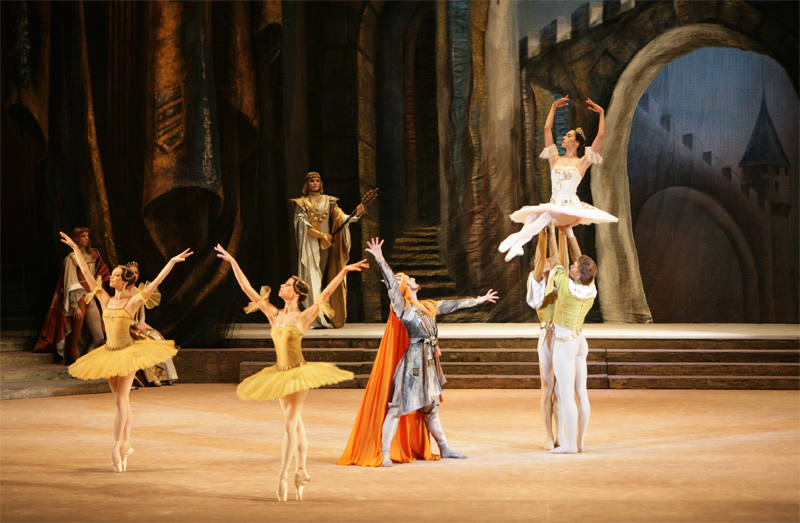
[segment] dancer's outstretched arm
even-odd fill
[[[546,228],[539,232],[539,236],[534,258],[533,276],[536,282],[540,282],[542,279],[547,258],[546,254],[547,246],[547,239]]]
[[[364,250],[373,255],[381,272],[384,282],[387,288],[391,309],[397,318],[401,318],[405,309],[406,303],[405,298],[400,289],[400,287],[391,268],[382,253],[382,246],[385,241],[376,237],[368,240],[368,248]]]
[[[324,303],[329,300],[331,295],[343,280],[348,272],[356,271],[360,271],[369,267],[367,259],[362,259],[361,261],[345,266],[320,294],[317,300]]]
[[[124,308],[134,317],[137,311],[156,290],[158,286],[166,277],[171,271],[175,264],[183,262],[193,253],[190,249],[186,250],[170,259],[155,279],[146,286],[141,293],[135,293],[126,304]]]
[[[586,102],[589,106],[590,110],[599,113],[599,118],[598,129],[597,134],[592,144],[591,149],[595,154],[599,153],[600,146],[603,140],[604,136],[605,127],[604,114],[604,109],[589,99],[587,99]]]
[[[353,264],[346,265],[318,296],[316,302],[302,312],[297,321],[298,327],[303,333],[318,315],[320,308],[320,304],[326,304],[332,294],[343,280],[348,272],[357,271],[369,267],[368,260],[364,259]],[[325,313],[325,308],[322,312]]]
[[[564,232],[568,241],[571,255],[572,262],[575,262],[582,254],[581,250],[578,243],[573,231],[573,227],[572,225],[564,227],[559,227],[560,231]]]
[[[544,139],[545,147],[551,146],[554,142],[553,140],[552,129],[554,122],[554,116],[557,108],[568,105],[569,101],[569,95],[556,101],[552,104],[544,126]]]
[[[92,273],[81,252],[79,247],[75,243],[70,236],[62,232],[60,232],[62,244],[63,242],[73,250],[73,255],[80,269],[89,288],[90,292],[95,291],[95,288],[98,287],[95,277]],[[105,308],[110,297],[100,285],[96,295],[100,301],[103,308]]]
[[[232,255],[225,250],[219,243],[213,249],[218,252],[217,257],[231,264],[235,276],[242,290],[252,302],[259,304],[259,308],[269,318],[273,318],[277,312],[277,308],[265,300],[261,303],[259,293],[256,292]]]
[[[565,97],[555,101],[551,106],[544,128],[544,134],[545,150],[549,149],[554,143],[552,129],[554,122],[554,116],[557,108],[568,105],[569,101],[569,96]],[[550,154],[548,158],[551,170],[558,159],[558,155]]]
[[[556,240],[556,235],[555,228],[551,223],[550,230],[548,236],[549,236],[550,262],[551,270],[556,268],[558,266],[563,266],[559,256],[559,252]]]
[[[194,253],[190,249],[186,249],[186,250],[170,259],[154,280],[147,285],[140,294],[136,295],[142,298],[142,301],[146,301],[163,281],[175,265],[184,261]]]

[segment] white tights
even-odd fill
[[[280,399],[280,406],[285,415],[284,424],[285,432],[282,446],[281,477],[286,473],[291,463],[293,456],[296,456],[296,470],[305,469],[308,449],[308,443],[304,426],[301,416],[302,409],[309,389],[296,392]]]
[[[557,413],[553,407],[557,404],[555,394],[555,376],[553,366],[553,332],[549,329],[541,329],[538,342],[538,354],[540,375],[541,397],[540,406],[546,431],[547,441],[545,448],[550,451],[554,446],[556,440],[553,431],[553,421],[555,417],[556,427],[558,431],[558,418]]]
[[[588,345],[584,336],[580,335],[567,342],[554,341],[553,364],[556,380],[556,393],[558,400],[558,420],[561,428],[559,438],[560,446],[553,450],[554,453],[574,453],[583,451],[585,435],[591,411],[587,391],[587,367]],[[575,332],[556,325],[555,335],[558,339],[568,337]],[[577,393],[578,405],[574,402]]]
[[[526,244],[552,221],[552,216],[546,212],[536,217],[533,215],[529,215],[521,230],[508,236],[500,245],[498,249],[502,254],[508,251],[504,261],[508,262],[515,257],[523,254],[522,246]]]

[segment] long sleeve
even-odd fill
[[[533,277],[537,282],[541,281],[543,274],[546,257],[547,243],[547,234],[545,230],[542,230],[539,235],[535,256],[535,265],[533,271],[532,270]]]
[[[526,301],[531,308],[535,309],[539,309],[542,305],[544,301],[545,293],[547,282],[540,277],[539,280],[536,280],[533,272],[530,272],[527,284],[527,288]]]
[[[439,315],[448,314],[460,309],[469,308],[478,305],[477,299],[473,298],[468,299],[454,300],[447,300],[437,301],[437,316]]]
[[[578,260],[582,254],[576,237],[574,235],[568,237],[568,240],[571,252],[573,262]]]
[[[548,234],[550,254],[550,264],[551,270],[558,266],[562,265],[560,258],[556,241],[556,235],[552,233]]]
[[[385,283],[388,290],[388,293],[394,314],[399,318],[401,318],[405,307],[405,299],[400,291],[399,286],[391,269],[387,262],[384,260],[377,263],[380,269]]]

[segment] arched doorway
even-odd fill
[[[436,22],[433,2],[399,2],[386,4],[381,12],[376,33],[377,58],[375,65],[376,181],[380,189],[380,233],[391,244],[407,225],[437,225],[439,220],[438,135],[436,104],[435,44]]]
[[[750,248],[735,221],[716,200],[694,189],[683,187],[670,187],[651,196],[640,211],[634,230],[638,250],[641,275],[654,321],[664,323],[745,323],[758,316],[758,290],[756,268]]]
[[[702,47],[729,47],[761,53],[766,52],[763,46],[737,32],[719,25],[699,23],[667,30],[639,50],[617,80],[607,112],[605,142],[613,147],[604,146],[604,163],[593,167],[592,190],[595,205],[619,216],[621,222],[613,229],[609,226],[598,226],[596,243],[599,261],[598,285],[603,296],[603,314],[606,321],[627,321],[650,312],[646,302],[635,245],[630,209],[627,156],[632,119],[642,95],[659,72],[670,62]]]

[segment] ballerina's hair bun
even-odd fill
[[[296,276],[292,276],[294,282],[293,287],[295,291],[299,296],[299,302],[303,302],[307,298],[310,287],[309,287],[308,283]]]
[[[131,269],[129,265],[119,265],[117,268],[121,269],[122,273],[122,278],[125,283],[127,287],[133,284],[136,280],[136,276],[135,272]]]

